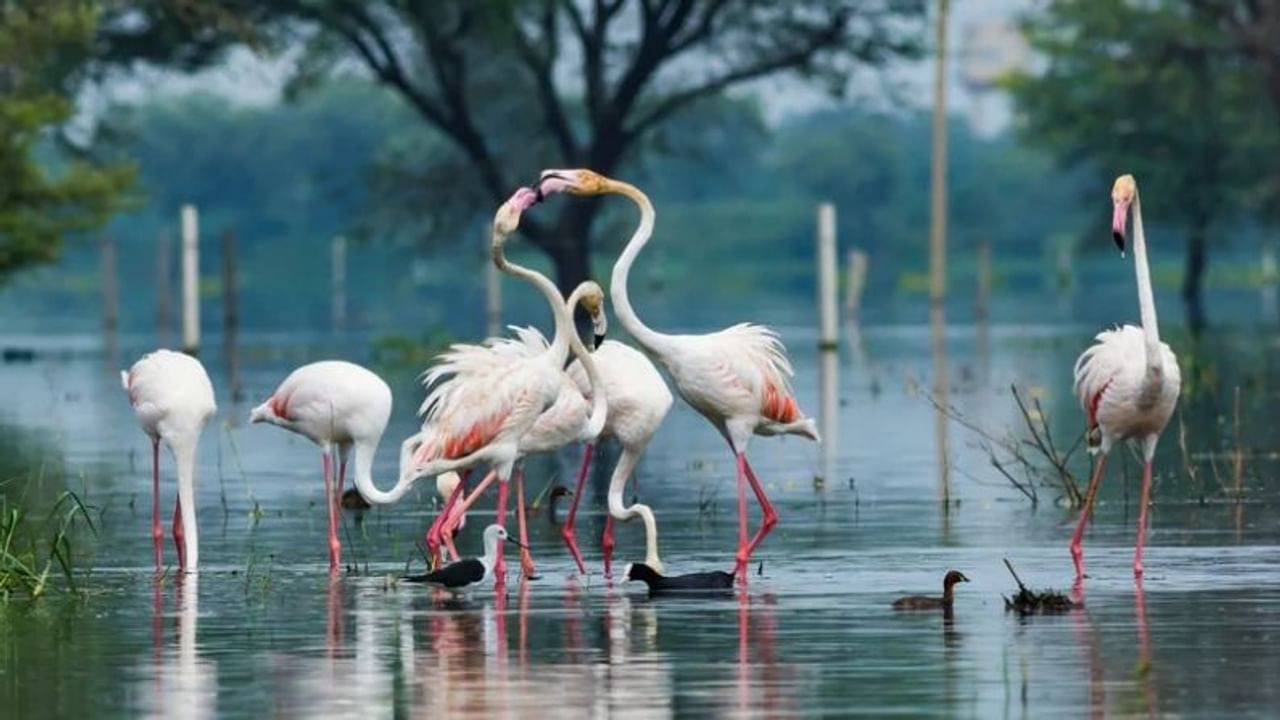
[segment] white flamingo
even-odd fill
[[[592,317],[597,348],[591,353],[596,377],[577,359],[570,366],[558,400],[538,421],[521,442],[522,454],[549,451],[574,442],[586,442],[583,462],[577,478],[572,503],[560,532],[581,573],[587,573],[573,528],[597,438],[609,436],[617,438],[624,449],[610,480],[609,509],[603,539],[605,570],[609,573],[614,543],[612,521],[641,517],[646,527],[646,564],[663,569],[658,555],[656,519],[650,507],[638,503],[627,508],[622,504],[623,490],[639,458],[666,415],[674,399],[655,367],[643,354],[617,341],[605,341],[608,321],[603,308],[603,293],[595,282],[587,281],[580,285],[565,303],[570,314],[579,301]],[[548,343],[536,329],[515,329],[520,341],[503,340],[503,347],[521,348],[525,352],[542,352]],[[602,430],[594,421],[596,408],[608,407]],[[473,491],[471,503],[493,478],[492,473]],[[603,387],[604,394],[593,392],[593,387]],[[521,541],[527,544],[522,525]],[[518,486],[521,471],[516,469]]]
[[[161,349],[145,355],[128,370],[121,372],[122,383],[141,426],[152,442],[153,477],[153,514],[152,533],[156,571],[161,569],[163,532],[160,523],[159,488],[159,444],[162,440],[169,448],[177,467],[178,492],[172,528],[181,572],[194,573],[198,571],[198,532],[194,498],[195,459],[201,432],[216,410],[212,385],[206,370],[198,360],[186,354]]]
[[[521,458],[531,454],[554,451],[568,444],[583,442],[591,446],[602,431],[607,413],[606,394],[597,392],[594,401],[589,401],[567,373],[561,373],[559,391],[555,402],[540,415],[532,426],[519,440],[519,454]],[[516,338],[489,338],[484,347],[500,365],[536,357],[546,353],[550,345],[543,335],[533,327],[522,328],[512,326]],[[586,309],[598,331],[604,329],[603,310],[604,293],[596,282],[586,281],[576,287],[565,302],[565,309],[570,316],[579,303]],[[528,547],[527,526],[524,499],[523,468],[517,465],[514,471],[522,570],[526,577],[534,577],[536,570]],[[496,472],[492,470],[472,492],[469,498],[452,512],[455,519],[446,520],[442,530],[447,536],[453,532],[457,524],[456,517],[466,512],[497,477]],[[575,332],[569,339],[570,348],[579,358],[588,353]],[[588,364],[588,388],[592,380],[598,388],[602,383],[596,363]],[[580,557],[575,546],[570,545],[576,560]]]
[[[338,570],[341,560],[341,544],[337,534],[338,503],[343,493],[347,464],[354,447],[355,454],[355,473],[371,477],[373,461],[393,407],[391,390],[384,380],[368,369],[346,361],[330,360],[307,364],[293,371],[263,403],[250,412],[250,422],[276,425],[306,438],[322,448],[324,489],[328,515],[330,571]],[[446,497],[451,494],[459,479],[456,473],[444,473],[437,478],[439,489]],[[333,455],[337,453],[336,484],[333,479]]]
[[[1084,507],[1071,541],[1070,550],[1078,579],[1084,575],[1082,538],[1110,450],[1117,441],[1132,440],[1141,444],[1144,461],[1142,486],[1133,570],[1136,577],[1141,577],[1153,458],[1159,437],[1175,409],[1180,391],[1180,372],[1176,357],[1167,345],[1160,341],[1147,257],[1140,202],[1136,183],[1132,175],[1122,175],[1115,181],[1112,192],[1113,208],[1113,237],[1123,254],[1128,210],[1133,209],[1134,256],[1142,327],[1127,325],[1097,334],[1095,343],[1080,356],[1074,368],[1075,391],[1087,416],[1089,452],[1099,455],[1087,490]]]
[[[797,434],[819,441],[819,435],[814,421],[804,416],[793,397],[789,384],[792,371],[785,348],[773,330],[745,322],[715,333],[696,335],[671,335],[657,332],[641,322],[628,300],[627,281],[631,265],[652,234],[656,214],[650,201],[638,188],[585,169],[543,171],[537,195],[564,191],[576,195],[620,194],[632,200],[641,211],[640,223],[613,269],[611,295],[619,320],[639,345],[667,369],[681,397],[715,426],[732,448],[737,467],[739,518],[739,538],[735,570],[744,584],[749,556],[777,522],[777,514],[747,461],[746,450],[753,435]],[[749,483],[763,511],[761,527],[750,540],[747,536],[746,487]]]
[[[417,478],[486,464],[495,467],[499,484],[497,524],[505,525],[507,483],[519,454],[519,441],[543,412],[557,400],[571,336],[577,333],[554,284],[542,274],[508,261],[502,251],[508,237],[518,226],[520,214],[537,200],[535,192],[523,187],[498,209],[494,222],[492,252],[495,264],[502,270],[530,282],[547,300],[555,319],[555,338],[546,351],[534,357],[520,358],[499,366],[491,361],[470,364],[461,360],[493,357],[486,348],[471,346],[476,351],[468,354],[465,346],[455,346],[427,375],[427,384],[434,384],[422,407],[424,421],[422,430],[404,441],[401,447],[400,477],[392,491],[379,491],[370,480],[357,474],[355,482],[363,497],[371,503],[382,504],[397,502]],[[494,574],[497,585],[505,584],[505,561],[500,547]]]
[[[603,339],[604,332],[597,328],[596,349],[592,353],[607,397],[608,413],[601,437],[615,437],[623,449],[610,479],[608,494],[608,509],[602,541],[605,574],[610,574],[614,546],[613,521],[640,517],[646,526],[646,564],[661,573],[664,569],[658,554],[656,519],[650,507],[637,503],[628,507],[623,505],[625,486],[645,449],[665,418],[673,402],[672,394],[654,365],[644,354],[621,342]],[[593,451],[593,444],[588,444],[569,513],[561,532],[583,573],[585,569],[575,542],[573,524]],[[583,394],[590,400],[592,394],[587,375],[576,360],[567,371]]]

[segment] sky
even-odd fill
[[[952,0],[948,37],[949,49],[948,96],[952,112],[964,114],[981,133],[994,134],[1007,126],[1011,115],[1010,101],[1001,92],[981,89],[967,80],[1023,59],[1018,53],[992,51],[993,46],[1008,48],[1009,29],[1019,14],[1034,9],[1041,0]],[[240,103],[256,105],[276,102],[293,63],[292,57],[263,58],[241,48],[232,52],[220,66],[189,76],[159,71],[142,71],[127,79],[115,81],[105,93],[113,100],[140,101],[153,94],[183,94],[199,90],[222,95]],[[865,77],[852,89],[857,98],[900,108],[904,103],[924,108],[932,104],[933,61],[902,64],[883,77]],[[820,91],[799,85],[792,79],[780,77],[755,84],[743,90],[761,97],[767,119],[775,122],[828,105],[833,101]]]

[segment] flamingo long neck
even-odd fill
[[[594,439],[603,431],[607,416],[607,399],[602,378],[589,350],[588,351],[575,330],[569,337],[570,349],[581,363],[588,377],[592,394],[592,404],[586,430],[587,437]],[[575,289],[566,302],[566,307],[569,313],[580,303],[583,292],[590,286],[584,282]]]
[[[198,532],[194,489],[195,475],[195,460],[199,429],[194,436],[178,438],[170,442],[170,449],[173,454],[177,468],[178,492],[184,536],[183,540],[186,563],[186,572],[193,573],[198,570]]]
[[[493,261],[500,270],[528,281],[542,294],[550,306],[555,322],[555,335],[547,353],[548,358],[553,361],[557,371],[562,370],[568,354],[570,338],[577,335],[572,319],[566,310],[564,300],[555,286],[545,275],[512,262],[505,257],[504,248],[508,236],[495,230],[492,243],[492,253]]]
[[[608,181],[607,191],[625,196],[637,205],[641,214],[640,222],[614,267],[612,272],[610,292],[615,311],[620,322],[638,343],[651,353],[661,355],[669,346],[670,336],[651,329],[641,321],[630,303],[628,292],[628,279],[631,268],[637,256],[649,241],[655,224],[655,211],[648,197],[636,187],[622,181]]]
[[[1142,217],[1140,196],[1135,194],[1133,207],[1134,245],[1134,257],[1141,318],[1145,339],[1145,349],[1148,375],[1159,374],[1163,372],[1157,316],[1150,276]]]
[[[354,483],[363,498],[371,504],[391,504],[399,501],[412,485],[412,482],[398,481],[390,491],[381,491],[374,484],[372,477],[372,465],[379,443],[378,439],[371,442],[365,441],[356,442],[354,448]],[[414,437],[406,441],[406,446]],[[404,452],[402,447],[402,464]]]
[[[625,521],[637,516],[641,517],[645,527],[646,547],[646,565],[662,573],[663,567],[658,554],[657,525],[653,512],[648,506],[637,503],[625,508],[623,504],[623,490],[638,461],[639,455],[625,447],[611,477],[608,493],[608,510],[613,517],[621,521]]]

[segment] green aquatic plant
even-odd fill
[[[30,510],[23,504],[11,504],[7,496],[0,494],[0,601],[6,602],[16,597],[37,598],[53,588],[76,594],[81,589],[77,580],[76,553],[72,538],[80,522],[87,526],[91,534],[96,535],[96,528],[85,504],[77,493],[64,490],[42,520],[35,521]],[[51,585],[50,580],[56,569],[65,581],[62,587]]]

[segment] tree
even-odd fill
[[[1225,40],[1221,31],[1189,11],[1188,0],[1161,0],[1145,3],[1102,3],[1085,0],[1051,0],[1042,13],[1029,19],[1023,28],[1032,47],[1048,62],[1042,73],[1019,73],[1009,82],[1026,136],[1050,146],[1067,165],[1086,163],[1099,175],[1095,191],[1100,198],[1112,175],[1132,171],[1139,179],[1149,217],[1180,224],[1187,232],[1185,267],[1182,290],[1192,330],[1203,326],[1202,285],[1207,262],[1207,240],[1213,224],[1230,216],[1241,192],[1257,182],[1260,165],[1250,130],[1258,118],[1255,97],[1260,87],[1256,70],[1221,53]]]
[[[353,58],[378,81],[396,90],[424,122],[448,139],[455,153],[440,153],[415,174],[431,192],[407,192],[417,207],[492,207],[544,166],[588,166],[610,175],[634,159],[645,140],[672,117],[696,103],[757,80],[788,72],[839,91],[856,71],[914,51],[924,0],[799,0],[783,3],[758,0],[379,0],[364,2],[349,0],[185,0],[182,12],[159,0],[136,1],[110,18],[103,37],[117,60],[140,59],[193,66],[209,60],[219,44],[250,36],[262,47],[304,39],[303,75],[325,75]],[[551,224],[527,218],[521,230],[554,261],[561,287],[571,287],[589,274],[589,236],[599,208],[595,202],[565,202]]]
[[[74,115],[73,94],[94,38],[95,12],[87,3],[30,1],[0,3],[0,281],[26,266],[55,260],[66,234],[93,229],[106,221],[121,205],[133,171],[126,165],[95,165],[82,156],[66,152],[71,148],[59,131]]]
[[[1276,40],[1280,35],[1280,3],[1275,0],[1189,0],[1202,21],[1221,28],[1229,40],[1226,50],[1236,55],[1239,59],[1260,69],[1275,113],[1260,125],[1264,126],[1262,142],[1270,142],[1273,148],[1263,156],[1273,158],[1269,176],[1257,190],[1253,203],[1274,216],[1280,216],[1280,150],[1275,131],[1275,115],[1280,112],[1280,44]]]

